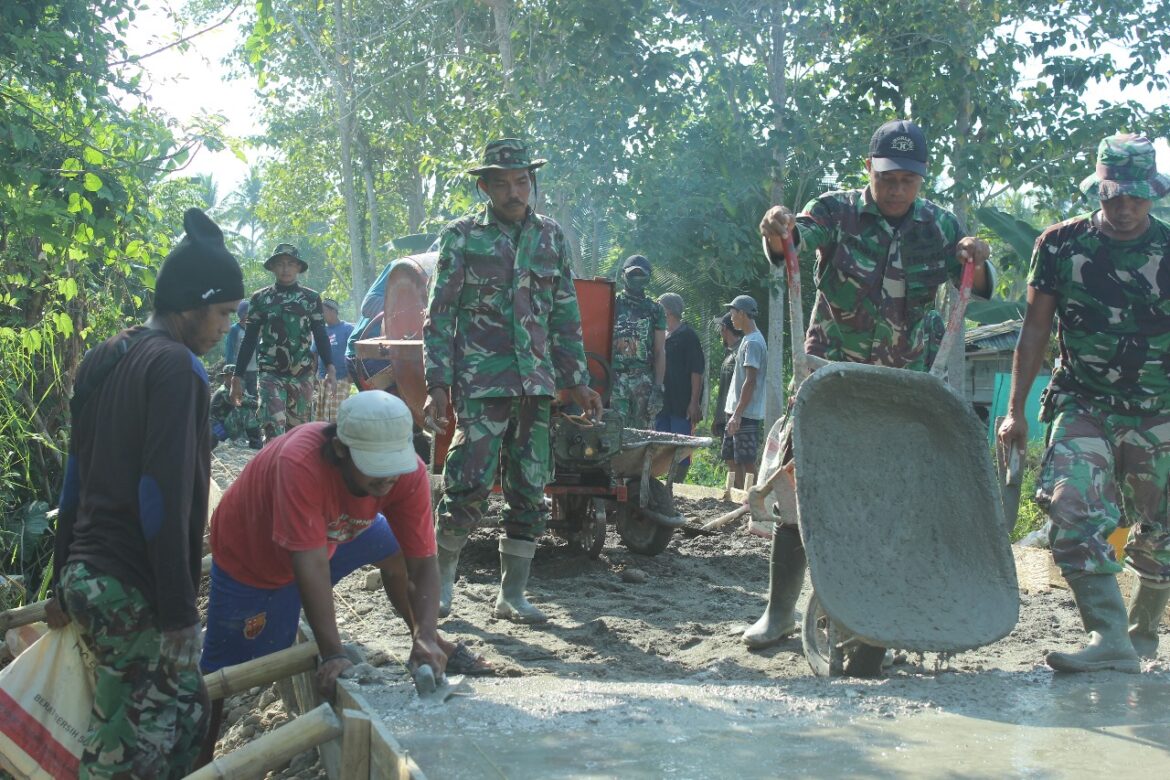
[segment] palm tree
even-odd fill
[[[246,257],[252,259],[257,257],[258,244],[263,235],[263,231],[258,214],[258,210],[263,185],[261,172],[258,166],[250,166],[247,175],[237,188],[225,197],[222,206],[222,217],[225,222],[234,225],[234,231],[244,240]]]

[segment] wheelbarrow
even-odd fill
[[[816,675],[878,676],[886,648],[951,653],[986,645],[1007,635],[1018,621],[1018,587],[1007,527],[984,428],[967,400],[944,379],[954,351],[961,348],[963,319],[972,284],[973,266],[965,266],[956,303],[951,308],[944,337],[930,374],[842,361],[811,366],[803,351],[803,327],[792,329],[794,363],[805,367],[790,414],[794,471],[791,482],[766,473],[756,487],[779,486],[779,505],[795,509],[814,591],[804,615],[801,645]],[[785,251],[793,308],[799,310],[799,270],[791,244]]]
[[[571,415],[555,415],[552,425],[554,480],[545,490],[554,500],[550,528],[578,549],[595,559],[603,548],[607,524],[613,524],[627,549],[640,554],[655,555],[665,549],[676,531],[686,523],[674,506],[673,479],[677,464],[698,448],[710,445],[712,439],[623,427],[623,420],[617,412],[607,411],[598,422]]]

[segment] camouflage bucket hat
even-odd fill
[[[1108,200],[1121,195],[1127,195],[1148,200],[1157,200],[1170,192],[1170,176],[1157,172],[1155,149],[1148,138],[1134,134],[1122,134],[1106,138],[1099,145],[1095,172],[1081,182],[1080,189],[1088,196],[1095,196],[1102,200]]]
[[[308,270],[308,264],[300,256],[299,249],[294,245],[287,243],[281,243],[276,246],[268,259],[264,262],[264,269],[271,271],[273,261],[279,257],[287,255],[298,262],[301,274]]]
[[[531,159],[527,145],[522,140],[511,138],[493,140],[485,146],[480,166],[467,170],[469,175],[480,176],[489,171],[520,170],[520,169],[533,170],[546,164],[547,160],[543,159]]]

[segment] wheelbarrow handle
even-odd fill
[[[949,364],[951,354],[961,342],[963,337],[965,312],[970,299],[974,278],[974,263],[963,263],[957,300],[949,313],[943,338],[931,369],[931,374],[941,379]]]

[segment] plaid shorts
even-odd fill
[[[314,402],[314,421],[336,422],[338,407],[350,394],[352,386],[351,380],[347,377],[339,377],[336,381],[336,393],[332,395],[328,392],[325,379],[318,378],[317,381]]]
[[[758,454],[761,426],[761,420],[743,418],[739,429],[733,438],[725,433],[721,444],[721,458],[725,461],[732,461],[737,464],[746,465],[754,465]]]

